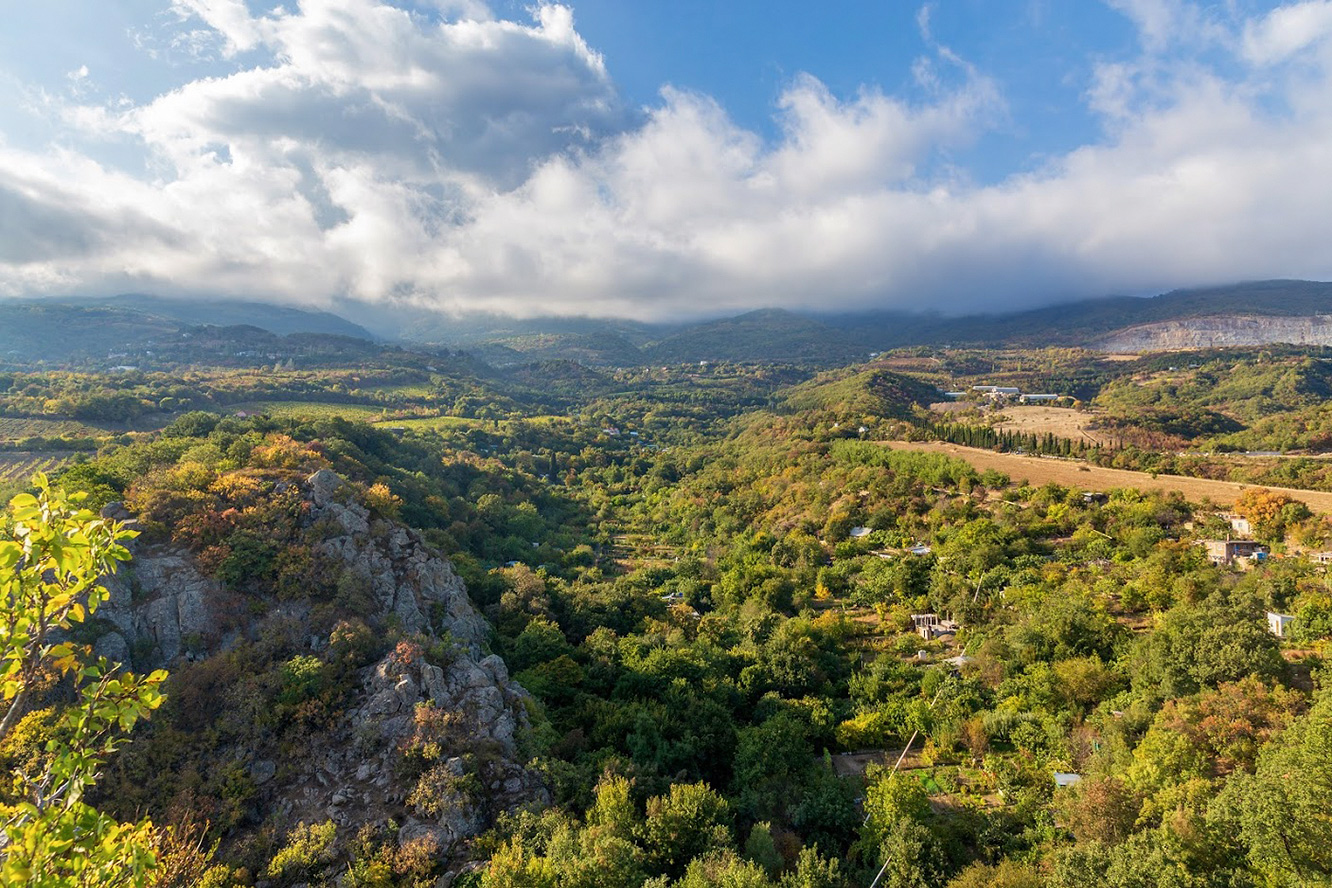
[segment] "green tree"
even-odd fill
[[[1305,716],[1295,720],[1288,730],[1261,750],[1254,775],[1236,775],[1218,800],[1213,817],[1239,823],[1252,866],[1273,886],[1332,885],[1332,819],[1328,815],[1328,801],[1332,796],[1332,696],[1324,695]]]
[[[713,851],[729,848],[731,841],[731,811],[727,801],[700,781],[694,784],[673,784],[667,795],[652,798],[647,802],[646,817],[640,829],[640,841],[647,853],[650,861],[658,871],[670,875],[680,875],[689,861]]]
[[[0,724],[0,741],[20,722],[41,679],[51,675],[72,680],[79,700],[61,715],[46,745],[47,756],[15,776],[22,789],[22,799],[0,811],[7,840],[0,866],[0,883],[55,887],[143,885],[156,864],[151,845],[151,823],[122,824],[85,804],[84,795],[105,760],[124,741],[126,732],[163,702],[158,689],[166,674],[160,670],[144,677],[119,672],[103,659],[91,662],[85,650],[62,638],[69,629],[95,611],[108,593],[97,581],[116,563],[130,557],[121,543],[134,535],[115,522],[102,519],[78,505],[84,497],[50,487],[44,474],[34,477],[35,493],[15,496],[0,528],[0,675],[5,712]]]

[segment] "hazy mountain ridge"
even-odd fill
[[[151,363],[174,355],[187,361],[193,352],[238,356],[280,354],[285,359],[293,355],[332,350],[343,353],[381,348],[367,330],[334,315],[279,306],[237,302],[199,304],[148,297],[125,297],[111,300],[86,301],[62,300],[47,302],[17,301],[0,302],[0,362],[19,366],[44,363],[105,365]]]
[[[1153,298],[1116,296],[1011,313],[954,317],[894,312],[810,316],[779,309],[765,309],[733,317],[667,328],[633,324],[631,334],[622,321],[588,319],[549,319],[551,334],[535,335],[543,326],[537,319],[497,324],[502,334],[489,339],[475,326],[468,328],[467,340],[451,344],[483,349],[505,348],[501,361],[565,359],[624,366],[635,358],[645,364],[728,360],[790,362],[835,365],[866,358],[872,352],[913,345],[989,347],[1073,346],[1128,351],[1276,343],[1324,344],[1313,317],[1332,316],[1332,283],[1275,280],[1174,291]],[[1149,333],[1147,326],[1168,323],[1172,332]]]
[[[707,361],[784,362],[831,367],[867,358],[870,353],[905,346],[1026,347],[1067,346],[1116,351],[1142,351],[1275,343],[1332,344],[1332,283],[1275,280],[1175,291],[1152,298],[1118,296],[1004,314],[957,317],[889,312],[810,316],[775,308],[696,323],[671,325],[586,317],[514,319],[489,314],[456,318],[405,308],[401,317],[380,317],[377,330],[393,330],[407,347],[431,343],[466,349],[496,367],[568,359],[589,366],[636,366]],[[129,294],[105,300],[0,303],[0,358],[14,363],[115,360],[115,355],[151,349],[170,339],[187,338],[195,328],[225,329],[258,328],[273,336],[336,336],[370,343],[375,336],[364,327],[331,313],[237,301],[199,302]]]
[[[70,299],[67,304],[91,308],[106,307],[135,312],[192,326],[254,326],[278,335],[298,333],[318,333],[372,340],[378,338],[364,327],[336,314],[327,311],[244,300],[216,300],[204,301],[161,297],[143,294],[125,294],[100,300]]]

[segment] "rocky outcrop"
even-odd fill
[[[404,526],[371,517],[369,510],[349,498],[350,488],[333,471],[321,470],[308,479],[312,521],[324,523],[330,530],[316,547],[320,555],[338,562],[367,583],[383,615],[392,615],[405,632],[447,633],[455,640],[468,646],[473,655],[481,651],[489,632],[489,626],[474,608],[462,582],[448,561],[429,553],[420,535]]]
[[[399,843],[427,839],[443,855],[483,830],[497,813],[528,804],[547,804],[550,797],[539,779],[517,762],[516,731],[527,723],[523,689],[512,682],[501,659],[493,655],[476,660],[464,653],[444,668],[417,657],[405,662],[397,651],[367,670],[358,704],[345,715],[339,733],[320,756],[286,777],[274,811],[289,822],[334,820],[340,833],[352,835],[362,826],[397,813]],[[452,715],[453,751],[426,765],[433,773],[402,778],[402,751],[409,746],[423,707]],[[249,766],[255,782],[271,772],[273,763],[261,760]],[[428,781],[427,791],[413,792],[422,779]]]
[[[418,532],[373,515],[354,498],[352,487],[331,470],[321,470],[306,480],[305,493],[310,505],[308,523],[324,529],[315,551],[366,585],[376,601],[379,619],[392,619],[403,632],[449,637],[479,657],[490,631],[449,562],[430,551]],[[110,596],[96,614],[110,630],[97,640],[97,653],[141,671],[213,652],[244,636],[241,598],[199,571],[191,554],[175,546],[130,543],[133,559],[104,581]],[[302,605],[274,604],[268,613],[301,617]],[[110,505],[103,514],[123,521],[131,518],[118,503]]]
[[[1284,343],[1300,345],[1332,346],[1332,315],[1299,317],[1228,315],[1176,320],[1137,326],[1118,331],[1095,342],[1092,347],[1103,351],[1128,353]]]
[[[276,745],[261,751],[249,747],[230,751],[258,791],[255,817],[277,823],[336,821],[339,836],[351,840],[362,825],[394,822],[400,842],[423,842],[450,859],[465,860],[460,844],[481,831],[503,810],[549,800],[540,778],[523,766],[519,740],[528,724],[528,694],[510,678],[503,659],[486,651],[489,629],[448,560],[433,552],[417,532],[372,513],[343,479],[326,469],[307,478],[301,490],[308,504],[304,521],[316,561],[367,592],[375,610],[370,622],[377,627],[396,627],[407,641],[359,674],[359,685],[331,726],[317,738],[313,754],[283,756]],[[201,573],[191,554],[175,546],[134,542],[132,560],[105,581],[110,597],[95,614],[105,631],[95,644],[99,653],[140,670],[204,657],[262,635],[268,620],[301,621],[312,605],[244,597]],[[419,738],[423,718],[448,737],[434,740],[431,753],[409,760],[405,753]],[[332,639],[309,636],[309,650],[324,651]],[[116,505],[105,514],[123,520],[131,517]]]
[[[100,637],[94,647],[97,654],[142,670],[166,664],[219,646],[224,639],[218,633],[220,608],[234,599],[218,582],[201,574],[188,554],[164,546],[137,546],[131,566],[124,566],[104,582],[110,596],[95,615],[112,629]]]

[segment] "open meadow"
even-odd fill
[[[1168,475],[1154,475],[1142,472],[1100,467],[1069,459],[1021,455],[968,447],[942,442],[919,442],[891,441],[885,443],[894,449],[945,454],[965,461],[980,471],[991,469],[1007,474],[1013,481],[1026,481],[1034,485],[1052,483],[1092,490],[1124,488],[1159,491],[1179,491],[1190,501],[1199,501],[1205,498],[1219,505],[1232,505],[1246,487],[1263,486],[1305,503],[1315,513],[1332,515],[1332,493]]]
[[[1101,446],[1110,443],[1110,439],[1102,432],[1088,427],[1095,421],[1096,415],[1069,408],[1032,405],[1014,405],[1002,409],[1003,421],[995,424],[996,431],[1008,431],[1041,435],[1050,434],[1075,441],[1081,440],[1093,445]]]

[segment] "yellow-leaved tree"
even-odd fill
[[[8,513],[0,518],[0,692],[4,713],[0,720],[0,742],[23,719],[39,686],[63,679],[71,684],[77,699],[62,712],[36,763],[11,776],[21,791],[17,802],[0,807],[0,884],[61,888],[77,886],[136,886],[145,884],[156,865],[150,822],[121,823],[89,806],[83,799],[104,761],[123,742],[135,723],[160,705],[164,670],[143,677],[129,674],[68,639],[68,630],[91,615],[108,595],[98,580],[129,554],[122,544],[135,533],[80,506],[84,495],[53,488],[43,474],[33,478],[36,495],[22,494],[11,500]]]

